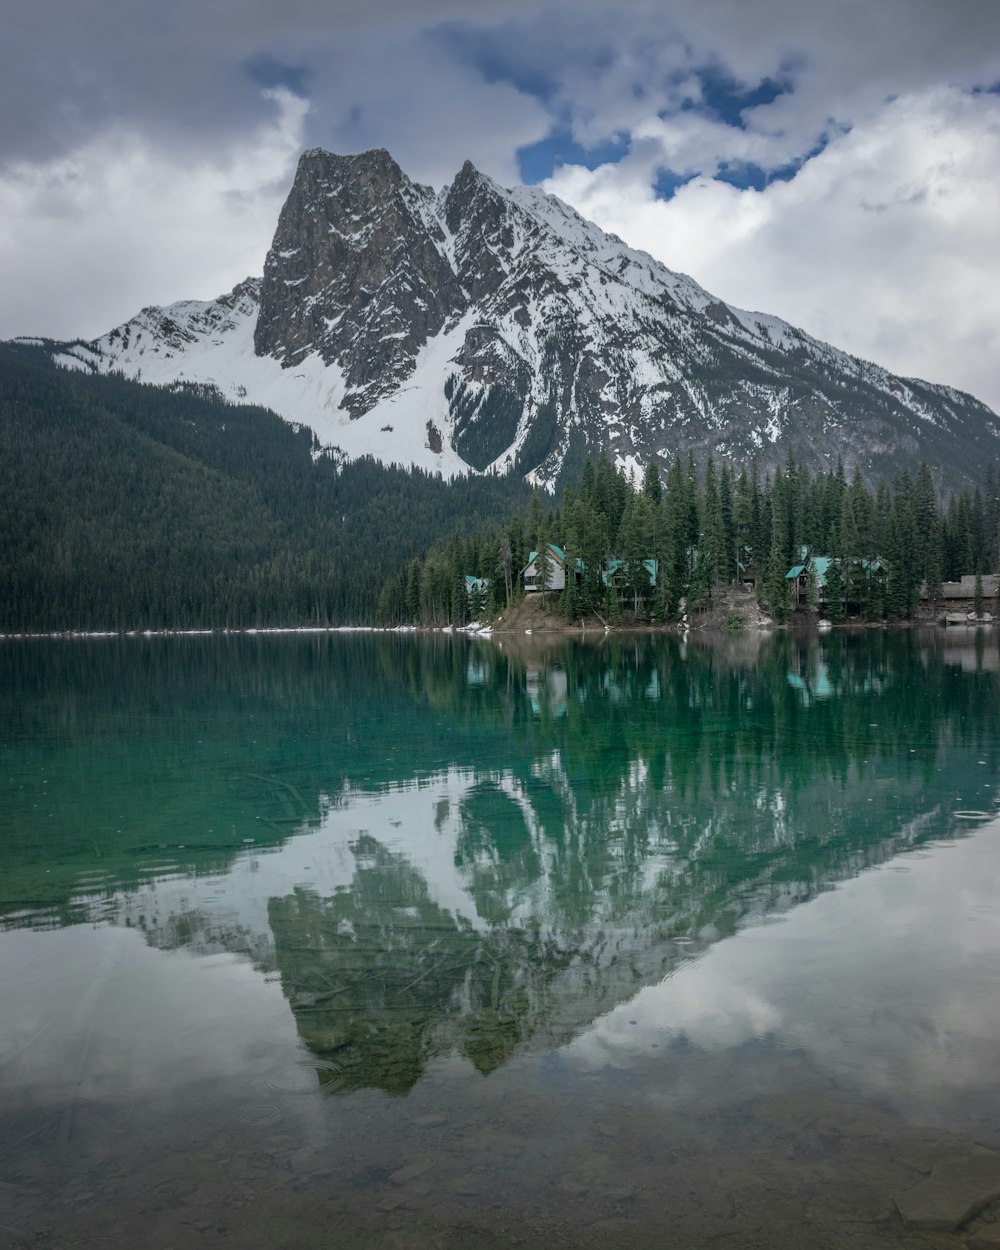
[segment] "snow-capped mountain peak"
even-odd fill
[[[411,181],[384,148],[344,157],[315,148],[303,153],[260,279],[250,278],[217,300],[149,308],[92,343],[57,347],[60,364],[103,371],[115,369],[157,384],[209,384],[228,399],[260,403],[316,432],[318,443],[350,458],[365,455],[442,472],[515,471],[548,485],[584,455],[605,450],[625,466],[665,463],[680,450],[772,466],[792,454],[817,467],[841,458],[875,476],[927,457],[954,481],[975,474],[985,457],[1000,455],[1000,421],[988,408],[958,391],[892,375],[807,335],[774,316],[735,309],[533,186],[505,190],[467,161],[450,185],[438,191]]]

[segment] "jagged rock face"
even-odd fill
[[[410,182],[385,150],[378,150],[355,157],[341,157],[315,149],[303,155],[266,261],[254,342],[257,354],[274,356],[289,368],[317,351],[327,365],[335,362],[343,366],[350,391],[344,403],[354,413],[364,412],[408,376],[419,347],[441,329],[450,313],[464,306],[464,296],[442,247],[446,239],[434,216],[434,192]]]
[[[205,338],[218,340],[227,336],[234,330],[240,318],[256,316],[260,299],[260,279],[247,278],[229,293],[207,303],[190,302],[165,309],[154,306],[144,308],[137,317],[110,332],[104,340],[120,354],[127,355],[132,348],[144,354],[144,340],[148,340],[151,348],[164,352],[183,353],[185,349]]]
[[[506,198],[467,161],[444,197],[443,212],[445,225],[455,242],[454,251],[462,285],[469,301],[474,304],[490,298],[506,278],[516,239]]]
[[[96,343],[59,348],[62,363],[136,373],[155,382],[194,381],[215,386],[225,395],[255,400],[316,431],[319,441],[349,457],[366,454],[445,472],[512,470],[547,485],[602,450],[636,471],[688,451],[767,469],[792,455],[814,468],[858,464],[867,477],[890,476],[925,459],[939,469],[944,487],[977,477],[985,460],[1000,456],[1000,418],[968,394],[894,375],[818,341],[776,318],[729,307],[689,279],[622,243],[537,188],[502,189],[468,163],[441,193],[411,182],[385,150],[344,157],[315,149],[303,154],[258,287],[251,280],[222,300],[151,309]]]

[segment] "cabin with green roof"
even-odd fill
[[[470,606],[478,609],[485,602],[491,583],[490,579],[467,574],[464,577],[466,598]]]
[[[790,598],[793,605],[804,606],[810,603],[810,584],[814,585],[817,603],[826,603],[827,578],[833,558],[828,556],[812,555],[806,551],[801,554],[801,562],[789,569],[784,578],[789,583]]]
[[[617,558],[613,558],[606,561],[602,575],[602,585],[623,589],[627,584],[630,570],[628,562]],[[655,589],[657,584],[658,570],[658,561],[654,558],[643,558],[639,563],[643,572],[639,575],[645,577],[649,589]]]
[[[800,562],[789,569],[784,578],[789,583],[790,597],[793,606],[807,606],[810,602],[810,584],[815,588],[814,605],[821,608],[827,604],[829,578],[832,565],[841,563],[840,558],[812,554],[804,547],[800,553]],[[881,583],[883,590],[888,571],[887,566],[881,556],[869,557],[853,557],[848,559],[846,572],[843,581],[842,603],[846,611],[858,610],[859,605],[852,597],[849,588],[849,582]]]
[[[560,591],[566,587],[566,556],[564,550],[556,544],[548,543],[546,547],[547,557],[544,562],[546,566],[545,586],[541,586],[541,563],[538,550],[531,550],[527,564],[521,571],[521,577],[526,592],[533,593],[541,590]]]

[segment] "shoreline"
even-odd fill
[[[464,635],[471,638],[542,636],[551,637],[574,637],[630,635],[666,635],[688,637],[691,633],[735,637],[784,632],[817,635],[845,631],[935,629],[964,634],[998,629],[1000,621],[945,622],[937,617],[895,621],[873,621],[851,620],[819,627],[818,620],[753,623],[734,628],[715,622],[654,622],[605,625],[596,620],[589,624],[568,623],[557,618],[538,617],[525,629],[521,624],[475,623],[464,626],[382,626],[370,625],[231,627],[183,629],[165,628],[152,629],[23,631],[0,632],[0,642],[49,640],[140,639],[179,637],[232,637],[355,634],[418,634]]]
[[[403,633],[432,632],[424,627],[408,626],[387,627],[366,625],[342,625],[338,626],[310,626],[226,627],[185,629],[165,628],[149,629],[22,631],[0,632],[0,641],[17,640],[60,640],[111,638],[210,637],[307,634],[311,635],[345,633]],[[449,632],[466,632],[464,628],[448,627]],[[434,628],[433,632],[442,632],[440,628]]]

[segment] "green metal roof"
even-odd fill
[[[550,542],[547,546],[550,551],[564,564],[566,559],[564,550],[559,546]],[[521,569],[521,577],[536,559],[538,555],[538,550],[531,550],[526,565]]]
[[[606,561],[602,575],[602,581],[604,585],[608,585],[615,574],[625,566],[626,561],[618,558],[612,558]],[[641,562],[645,569],[649,579],[650,588],[655,588],[657,584],[658,570],[658,561],[654,558],[643,558]]]
[[[830,566],[833,561],[833,557],[816,555],[808,557],[806,562],[792,567],[786,575],[786,580],[794,580],[807,571],[816,578],[817,586],[821,588],[825,587]]]
[[[793,580],[808,570],[816,579],[818,588],[826,588],[831,566],[837,558],[823,555],[809,556],[806,563],[793,566],[786,575],[786,580]],[[887,565],[880,556],[874,557],[853,557],[848,560],[848,565],[852,568],[861,568],[866,574],[885,573]]]

